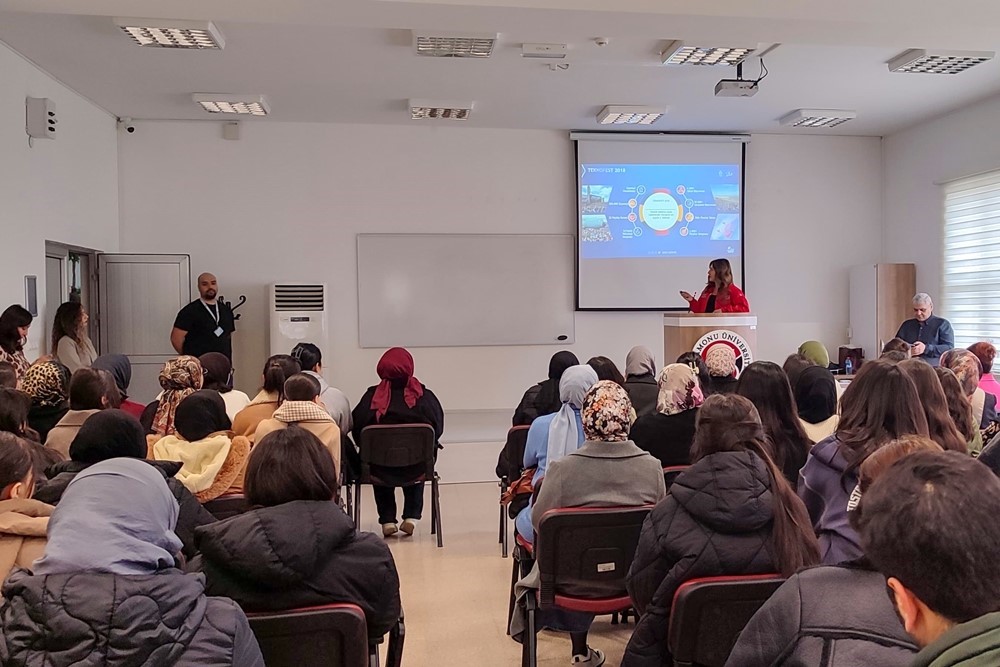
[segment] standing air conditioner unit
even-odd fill
[[[289,354],[295,345],[301,342],[315,343],[324,352],[327,347],[327,317],[325,297],[326,284],[283,283],[269,285],[270,323],[270,355]]]

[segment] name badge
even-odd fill
[[[220,326],[215,329],[214,333],[217,337],[221,337],[224,333],[224,329]]]

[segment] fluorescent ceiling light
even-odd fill
[[[440,57],[487,58],[491,56],[499,35],[495,33],[463,33],[449,32],[419,33],[413,30],[412,35],[414,49],[417,55]]]
[[[211,21],[204,21],[128,18],[117,17],[113,19],[114,24],[127,34],[140,46],[186,49],[224,49],[225,43],[223,35]]]
[[[717,66],[735,66],[744,60],[755,51],[757,47],[711,46],[701,46],[691,45],[679,40],[673,40],[660,54],[663,65],[677,66],[686,65]]]
[[[522,46],[522,57],[526,58],[547,59],[563,59],[567,58],[568,48],[566,44],[552,43],[524,43]]]
[[[218,93],[196,93],[192,95],[193,101],[201,105],[204,110],[211,113],[233,114],[259,116],[266,116],[270,110],[268,102],[263,95],[242,95]]]
[[[463,121],[468,119],[474,106],[474,102],[447,102],[419,99],[410,99],[409,103],[411,115],[411,119],[417,120],[424,119],[442,119]]]
[[[604,107],[597,116],[598,122],[603,125],[614,124],[649,125],[656,122],[667,112],[663,107],[610,105]]]
[[[822,109],[798,109],[782,117],[779,121],[782,126],[815,128],[820,127],[834,127],[857,117],[857,113],[853,111]]]
[[[892,59],[888,63],[889,70],[894,72],[911,73],[954,74],[959,73],[979,64],[992,60],[996,52],[988,51],[930,51],[923,49],[910,49]]]

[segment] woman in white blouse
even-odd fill
[[[52,333],[52,350],[57,359],[63,364],[68,367],[71,373],[81,368],[90,367],[98,355],[87,333],[88,315],[81,303],[67,302],[60,305],[55,315]]]

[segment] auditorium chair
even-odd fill
[[[218,520],[223,520],[246,512],[248,508],[245,496],[242,494],[226,494],[204,503],[203,507]]]
[[[689,465],[676,465],[672,466],[667,466],[663,468],[664,479],[666,488],[668,491],[673,482],[679,475],[690,467]]]
[[[500,495],[501,500],[511,483],[519,478],[523,470],[523,460],[527,439],[528,425],[514,426],[508,431],[505,443],[497,469],[499,480]],[[508,512],[510,508],[501,502],[499,513],[499,541],[502,547],[502,557],[506,558],[508,554]]]

